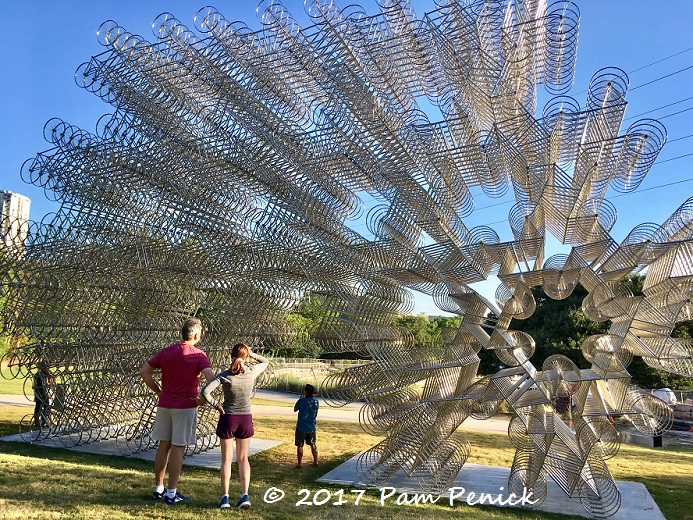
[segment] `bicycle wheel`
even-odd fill
[[[36,425],[35,423],[33,414],[27,414],[20,420],[19,431],[21,437],[24,442],[30,442],[32,443],[38,441],[41,437],[46,435],[41,427]],[[48,430],[47,426],[45,429]]]

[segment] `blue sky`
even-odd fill
[[[74,83],[74,73],[79,65],[105,49],[96,40],[96,31],[103,21],[112,19],[129,31],[152,41],[151,23],[158,14],[167,10],[192,29],[195,13],[208,3],[191,0],[104,1],[100,0],[26,0],[20,1],[0,0],[0,169],[0,187],[32,198],[32,221],[58,208],[47,199],[42,189],[24,183],[19,176],[21,163],[51,146],[42,138],[43,125],[54,116],[93,133],[99,116],[111,112],[111,107]],[[692,157],[680,157],[693,152],[693,111],[693,99],[681,102],[692,95],[689,86],[693,80],[693,50],[682,52],[693,46],[690,23],[693,18],[693,2],[681,0],[658,2],[639,0],[589,0],[577,3],[581,13],[576,82],[570,94],[583,106],[590,77],[601,68],[613,65],[626,71],[630,78],[629,104],[624,128],[641,117],[660,118],[667,128],[669,141],[637,192],[623,196],[613,192],[609,197],[618,210],[618,220],[611,233],[619,241],[637,224],[643,222],[660,223],[693,194]],[[510,194],[500,199],[476,198],[477,209],[467,222],[470,227],[489,223],[505,241],[511,239],[506,217],[512,204]],[[242,20],[252,28],[259,28],[253,1],[220,0],[212,4],[230,20]],[[285,0],[285,4],[300,22],[306,20],[302,0]],[[435,8],[432,0],[413,0],[413,6],[418,16]],[[420,298],[415,312],[440,313],[424,298]],[[369,13],[377,13],[374,0],[361,2]],[[345,6],[355,1],[337,2]]]

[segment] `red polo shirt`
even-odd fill
[[[162,350],[147,362],[153,368],[162,370],[162,390],[159,396],[158,406],[165,408],[181,409],[186,408],[193,408],[197,406],[195,399],[198,394],[200,377],[203,370],[211,367],[208,358],[203,351],[192,345],[181,343],[176,343]]]

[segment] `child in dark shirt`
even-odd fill
[[[294,407],[294,412],[298,411],[298,416],[295,433],[295,445],[297,448],[297,462],[296,469],[302,468],[303,449],[304,443],[310,445],[313,458],[313,465],[318,466],[318,450],[316,442],[316,420],[319,407],[319,401],[314,395],[314,387],[308,383],[304,389],[304,395],[297,402]]]

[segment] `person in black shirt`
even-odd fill
[[[39,428],[49,427],[50,423],[51,399],[50,392],[50,388],[53,384],[53,378],[50,373],[48,365],[44,362],[40,362],[36,373],[33,378],[33,387],[35,407],[34,412],[34,425]]]

